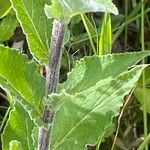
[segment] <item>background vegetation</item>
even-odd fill
[[[85,15],[79,15],[74,17],[71,21],[68,28],[67,34],[65,35],[65,39],[66,43],[63,49],[63,56],[62,60],[60,78],[60,82],[65,81],[67,72],[75,65],[76,60],[78,60],[84,56],[90,56],[94,54],[98,55],[102,55],[110,53],[120,53],[138,51],[150,49],[150,1],[148,0],[143,1],[137,0],[125,0],[121,1],[113,0],[119,10],[119,15],[114,16],[107,13],[88,13]],[[124,105],[119,116],[113,120],[116,122],[116,132],[115,132],[101,144],[100,148],[103,150],[108,150],[112,149],[115,144],[114,149],[123,150],[135,150],[140,145],[143,140],[144,134],[148,134],[150,130],[150,126],[147,126],[147,122],[150,122],[150,79],[149,72],[150,74],[150,69],[147,69],[144,74],[140,79],[137,85],[128,96],[125,97],[124,101]],[[31,59],[32,59],[28,46],[26,38],[11,6],[9,0],[0,0],[0,44],[14,48],[18,48],[24,53]],[[0,87],[0,134],[3,130],[10,111],[6,93]],[[141,63],[150,63],[149,57]],[[144,87],[145,96],[143,101],[142,91],[143,93],[143,87]],[[1,8],[1,5],[5,3],[5,6]],[[92,146],[88,149],[94,149]],[[101,41],[104,41],[102,46]],[[98,50],[103,48],[103,51]],[[39,71],[42,67],[44,66],[40,66]],[[142,19],[142,15],[145,17]],[[113,72],[113,70],[109,69]]]

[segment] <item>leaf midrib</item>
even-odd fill
[[[68,134],[64,136],[64,138],[60,141],[61,142],[57,144],[53,149],[54,150],[62,143],[65,141],[66,137],[68,137],[77,127],[78,126],[79,126],[84,119],[95,109],[97,109],[95,108],[99,106],[98,105],[100,105],[103,101],[102,102],[96,106],[94,104],[93,108],[94,106],[94,109],[91,109],[79,122],[72,128]],[[111,86],[114,86],[112,85],[116,83],[112,83],[103,93],[105,94],[109,89]],[[103,96],[98,97],[100,98]],[[94,87],[94,86],[93,85],[93,87]],[[82,92],[81,91],[81,93],[82,93]],[[84,104],[84,103],[83,102],[83,104]],[[82,107],[82,106],[81,105],[81,107]]]
[[[43,50],[40,51],[45,55],[47,55],[47,53],[45,51],[47,51],[47,48],[45,46],[42,41],[38,32],[36,28],[34,25],[33,21],[32,20],[29,14],[28,13],[27,9],[26,8],[24,3],[23,0],[21,0],[21,3],[22,3],[23,8],[25,10],[26,14],[28,17],[29,20],[29,19],[34,29],[34,30],[37,36],[34,37],[38,37],[38,40],[39,40],[40,44],[41,44],[44,50],[44,51]],[[20,20],[20,23],[21,25],[24,26],[22,25],[22,21],[17,16],[18,20]],[[13,0],[10,0],[12,3],[13,4],[13,8],[15,8],[16,11],[16,8],[14,7],[14,2],[12,2]],[[28,38],[30,36],[25,32]],[[22,26],[23,30],[25,29]],[[17,14],[19,13],[17,12]],[[30,42],[30,39],[29,42]],[[17,15],[18,16],[18,15]],[[33,34],[34,35],[34,34]]]

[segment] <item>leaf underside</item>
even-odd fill
[[[53,18],[66,22],[66,20],[70,21],[71,17],[72,17],[81,13],[94,12],[109,12],[114,14],[118,14],[118,11],[115,5],[109,0],[105,1],[107,0],[75,0],[76,1],[68,0],[52,0],[52,5],[45,5],[45,12],[48,18]]]

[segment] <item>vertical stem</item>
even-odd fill
[[[133,10],[135,8],[137,4],[137,0],[132,0],[132,4]],[[136,19],[136,23],[138,31],[139,31],[140,24],[139,19]]]
[[[51,52],[49,58],[49,63],[47,68],[46,69],[46,88],[45,95],[47,98],[49,94],[54,93],[57,91],[57,86],[59,78],[60,67],[62,52],[62,47],[65,30],[65,24],[63,24],[56,20],[54,20],[52,33],[51,44]],[[47,131],[46,129],[42,128],[40,132],[39,150],[47,150],[49,149],[51,132],[51,128]],[[54,112],[53,108],[49,107],[50,106],[45,106],[44,114],[43,115],[43,119],[44,123],[52,124]]]
[[[11,109],[11,107],[9,106],[4,117],[2,122],[0,126],[0,133],[1,133],[4,126],[7,120],[7,118]]]
[[[131,97],[134,91],[136,86],[132,89],[132,91],[131,92],[125,101],[125,102],[118,118],[118,121],[117,128],[116,132],[113,142],[111,149],[112,150],[116,149],[115,148],[115,146],[117,139],[120,127],[121,118],[122,118],[124,112],[127,105],[131,99]]]
[[[126,51],[128,40],[128,25],[125,25],[125,49]],[[127,21],[128,9],[128,0],[125,0],[125,23]]]
[[[143,81],[143,115],[144,129],[144,136],[145,140],[148,134],[147,131],[147,113],[146,109],[145,94],[145,72],[144,70],[142,75]],[[142,51],[146,50],[145,49],[144,42],[144,11],[145,7],[144,0],[141,0],[141,39]],[[145,145],[145,150],[148,150],[148,144]],[[142,63],[145,64],[145,59],[144,60],[143,58]]]
[[[143,150],[146,144],[148,144],[148,143],[150,140],[150,132],[148,135],[141,144],[138,148],[137,150]]]

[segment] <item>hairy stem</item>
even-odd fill
[[[47,68],[46,69],[46,90],[45,95],[47,98],[49,94],[54,93],[57,91],[57,86],[59,78],[60,67],[62,52],[62,47],[65,30],[65,25],[56,20],[54,20],[52,33],[51,44],[51,52],[49,58],[49,63]],[[49,148],[51,132],[51,127],[48,131],[43,128],[42,128],[40,132],[39,150],[48,150]],[[50,106],[45,106],[44,114],[43,115],[43,119],[44,123],[46,123],[51,124],[53,120],[54,112],[53,108],[49,107]]]

